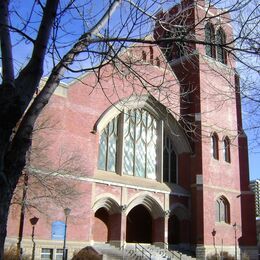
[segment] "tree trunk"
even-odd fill
[[[4,253],[4,246],[7,230],[7,222],[9,210],[10,205],[13,192],[7,185],[3,185],[1,182],[0,187],[0,260],[4,259],[3,255]]]
[[[22,135],[16,135],[10,143],[10,138],[11,134],[10,130],[3,129],[0,128],[1,139],[0,140],[0,260],[3,260],[4,246],[5,240],[7,232],[7,223],[9,210],[13,194],[26,162],[26,153],[29,148],[31,144],[31,129],[27,131],[28,136]]]

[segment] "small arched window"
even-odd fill
[[[230,139],[227,137],[225,137],[223,141],[224,158],[226,162],[230,163],[231,162],[230,147]]]
[[[160,60],[157,56],[156,61],[156,66],[159,67],[160,67]]]
[[[219,155],[218,142],[219,139],[217,134],[215,133],[214,132],[211,136],[211,149],[213,158],[217,160],[219,159]]]
[[[209,57],[215,58],[215,47],[214,45],[215,41],[214,28],[212,24],[211,23],[207,23],[205,27],[205,39],[206,45],[205,47],[206,51],[206,55],[211,56]]]
[[[217,60],[221,62],[222,63],[226,64],[227,62],[226,51],[224,47],[224,46],[226,43],[226,36],[224,30],[221,28],[220,27],[217,31],[216,36],[217,52]]]
[[[216,207],[215,211],[216,215],[215,216],[216,222],[221,222],[230,223],[230,206],[228,201],[223,195],[216,200]]]
[[[146,61],[147,57],[147,56],[145,51],[142,51],[142,57],[143,61]]]
[[[150,45],[149,50],[150,48],[150,63],[153,64],[154,58],[153,49]]]

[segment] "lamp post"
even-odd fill
[[[62,260],[66,260],[67,259],[66,248],[66,241],[67,225],[67,219],[71,211],[71,209],[70,208],[66,208],[64,209],[65,219],[65,227],[64,236],[63,251],[63,255]]]
[[[236,221],[233,225],[235,238],[235,260],[237,260],[237,226]]]
[[[213,230],[211,234],[212,234],[213,240],[213,245],[215,250],[215,254],[217,254],[215,243],[216,230],[213,228]]]
[[[30,222],[32,226],[32,236],[31,234],[32,238],[33,245],[32,254],[32,260],[36,259],[35,258],[35,243],[34,238],[35,226],[37,223],[39,219],[40,218],[34,217],[30,219]]]
[[[27,193],[28,185],[28,174],[25,170],[23,173],[23,191],[21,203],[20,219],[19,222],[19,230],[17,246],[17,252],[19,256],[19,259],[22,259],[22,251],[21,244],[23,236],[24,223],[25,213],[25,209]]]

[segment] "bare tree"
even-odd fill
[[[189,22],[190,15],[188,5],[189,1],[184,1],[187,7],[176,13],[176,19],[167,20],[167,13],[158,12],[158,7],[173,5],[179,1],[135,0],[126,0],[102,1],[98,6],[96,1],[64,0],[28,1],[25,12],[21,1],[2,0],[0,4],[0,31],[2,71],[2,82],[0,88],[0,241],[0,260],[3,256],[3,248],[6,235],[6,227],[9,208],[13,194],[19,179],[26,164],[26,155],[31,145],[31,137],[35,123],[41,112],[48,102],[62,79],[77,77],[79,73],[90,71],[94,72],[97,77],[96,84],[100,84],[101,70],[105,65],[110,64],[120,73],[128,72],[139,80],[140,84],[148,91],[147,86],[155,87],[145,76],[140,74],[131,60],[122,57],[122,52],[129,47],[130,43],[159,44],[164,52],[167,59],[171,61],[169,48],[173,44],[177,47],[176,55],[190,52],[195,44],[203,46],[213,46],[228,53],[244,68],[255,72],[258,77],[259,69],[257,63],[259,56],[259,4],[256,0],[210,1],[190,1],[204,6],[205,16],[192,26]],[[234,25],[236,30],[234,37],[224,41],[213,41],[200,37],[194,37],[204,26],[204,22],[216,19],[221,16],[226,16],[225,23],[230,23]],[[242,89],[243,96],[259,106],[259,89],[251,79],[251,89]],[[148,38],[144,36],[152,33],[154,26],[164,28],[168,33],[161,37]],[[35,97],[42,76],[49,76],[39,94]],[[226,8],[221,11],[212,15],[209,10],[214,9],[213,4]],[[24,47],[25,56],[20,59],[21,53],[16,50]],[[195,89],[184,90],[184,96]]]
[[[58,163],[54,166],[47,156],[46,156],[50,151],[51,142],[46,140],[44,137],[47,131],[49,135],[57,131],[61,130],[60,124],[49,116],[47,118],[43,113],[36,123],[32,135],[32,145],[27,152],[26,159],[26,164],[24,169],[15,189],[11,203],[16,213],[20,211],[19,230],[17,248],[17,252],[21,252],[21,246],[25,216],[27,214],[40,214],[49,217],[49,212],[46,211],[46,204],[48,205],[51,201],[55,206],[63,209],[72,205],[73,201],[77,201],[82,194],[78,190],[75,183],[74,178],[82,176],[83,167],[81,162],[79,153],[65,150],[65,148],[61,148],[58,155]]]

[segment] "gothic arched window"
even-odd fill
[[[208,43],[205,47],[206,51],[206,55],[211,56],[209,57],[215,58],[215,47],[214,45],[215,41],[214,28],[212,24],[211,23],[207,23],[205,27],[205,42]]]
[[[224,158],[226,162],[230,163],[231,161],[230,146],[230,139],[227,137],[225,137],[223,141]]]
[[[215,215],[216,222],[221,222],[230,223],[230,208],[229,203],[225,197],[223,195],[216,200],[216,211],[215,209],[216,217]]]
[[[101,133],[99,144],[99,148],[98,169],[112,172],[116,172],[122,175],[127,175],[152,179],[159,179],[168,182],[177,182],[177,157],[172,139],[163,128],[162,120],[157,118],[151,113],[145,109],[141,108],[135,108],[121,113],[107,124]],[[162,161],[161,158],[160,153],[164,157]],[[164,172],[159,171],[160,165],[162,170]],[[160,172],[160,176],[158,177],[158,172]]]
[[[173,144],[170,138],[166,135],[165,134],[164,141],[163,162],[163,181],[166,182],[176,183],[177,181],[177,159],[176,154],[174,150]]]
[[[224,46],[226,43],[226,36],[224,30],[221,28],[219,28],[216,33],[216,37],[217,51],[217,60],[221,62],[222,63],[226,64],[227,62],[227,58],[226,56],[227,54],[225,49]]]
[[[215,133],[214,132],[211,136],[211,150],[213,158],[218,160],[219,158],[219,152],[218,143],[219,139],[217,134]]]

